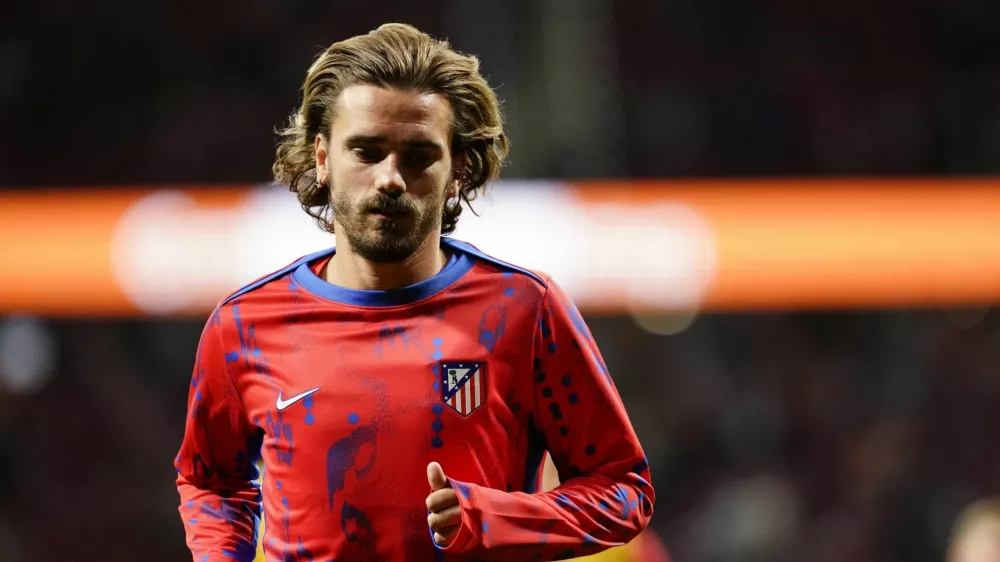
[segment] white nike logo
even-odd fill
[[[282,411],[299,401],[320,390],[320,387],[318,387],[304,392],[285,400],[282,399],[282,394],[280,391],[276,401],[276,407],[278,411]]]

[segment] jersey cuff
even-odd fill
[[[475,548],[481,536],[479,530],[483,528],[480,519],[481,514],[476,507],[477,503],[474,498],[475,490],[478,486],[449,478],[448,483],[456,492],[461,512],[462,522],[452,542],[447,547],[435,544],[440,551],[456,554],[464,554]]]

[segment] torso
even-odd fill
[[[532,489],[540,457],[539,444],[533,441],[530,418],[532,342],[544,289],[534,278],[479,263],[445,290],[411,305],[373,307],[351,306],[321,298],[300,286],[301,279],[289,274],[226,304],[234,308],[233,325],[224,328],[228,362],[249,419],[263,431],[264,505],[267,527],[263,542],[267,556],[281,558],[287,554],[309,558],[421,560],[435,558],[426,523],[427,463],[437,460],[451,477],[511,491]]]

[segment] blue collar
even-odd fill
[[[309,260],[304,262],[296,268],[292,274],[293,281],[306,290],[322,298],[346,305],[370,307],[387,307],[411,304],[428,298],[439,293],[456,282],[472,269],[475,263],[474,259],[458,244],[447,238],[442,238],[442,245],[451,255],[444,268],[434,276],[414,284],[390,290],[367,290],[351,289],[332,284],[321,278],[312,271]],[[336,248],[331,248],[315,258],[333,255]]]

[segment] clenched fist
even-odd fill
[[[448,546],[454,538],[462,522],[461,510],[456,492],[451,488],[440,464],[432,461],[427,468],[427,476],[432,492],[426,497],[426,504],[430,512],[428,516],[428,524],[433,534],[434,541],[440,546]]]

